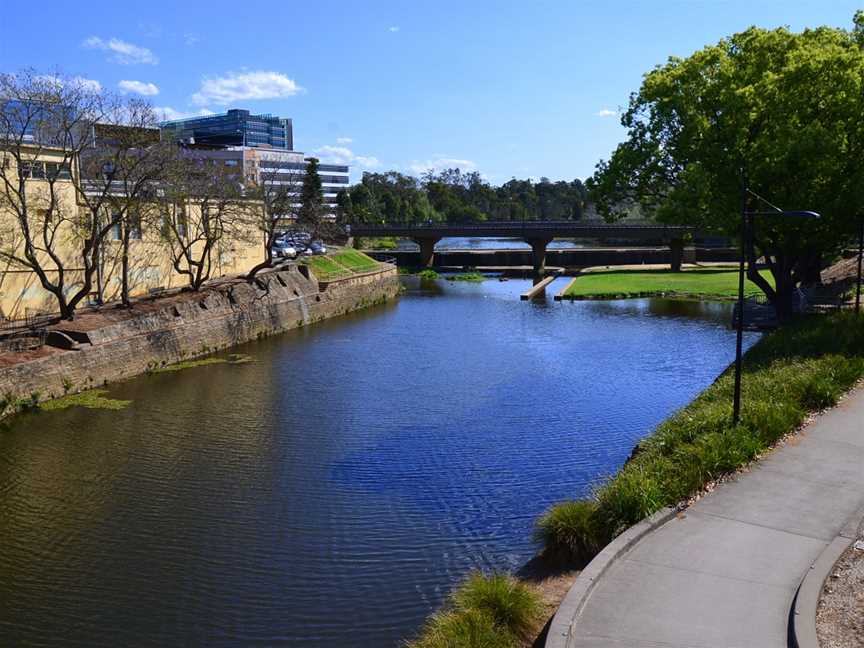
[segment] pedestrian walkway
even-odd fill
[[[612,563],[595,586],[572,627],[567,648],[786,648],[790,610],[800,581],[824,548],[835,538],[848,521],[864,514],[864,391],[860,388],[835,408],[815,420],[798,435],[743,474],[722,485],[675,518],[646,535],[631,550]]]

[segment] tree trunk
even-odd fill
[[[75,308],[69,305],[66,301],[62,296],[58,295],[57,297],[60,310],[60,315],[62,320],[74,321],[74,316]]]
[[[123,306],[130,307],[129,288],[129,259],[130,229],[125,221],[121,226],[122,228],[122,241],[121,264],[121,302]]]
[[[265,237],[265,247],[264,260],[253,267],[253,268],[249,270],[246,276],[246,280],[251,283],[255,278],[256,275],[263,269],[271,267],[273,262],[272,255],[272,245],[274,236],[269,232]]]

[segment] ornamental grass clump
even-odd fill
[[[737,426],[732,424],[733,371],[731,367],[691,403],[661,424],[652,435],[640,442],[629,461],[589,499],[556,504],[537,521],[537,532],[548,553],[565,552],[574,560],[587,560],[624,530],[665,506],[672,506],[690,498],[712,482],[741,468],[802,424],[814,412],[834,405],[864,374],[864,319],[847,312],[806,318],[765,336],[749,350],[744,361],[741,420]]]
[[[451,596],[456,610],[468,611],[477,610],[490,616],[498,626],[506,628],[509,632],[520,638],[527,638],[536,628],[542,612],[542,605],[536,592],[512,576],[505,574],[495,574],[487,576],[476,572]]]
[[[548,553],[558,556],[581,558],[587,559],[597,553],[606,541],[599,528],[596,502],[592,500],[576,500],[559,503],[550,509],[538,520],[535,535],[536,539],[542,543]]]
[[[514,648],[518,645],[515,637],[503,628],[497,625],[489,615],[477,610],[469,611],[450,611],[440,613],[432,617],[425,627],[422,636],[417,640],[408,644],[409,648]]]
[[[534,590],[511,575],[501,574],[485,575],[477,573],[472,575],[451,595],[445,608],[428,621],[419,638],[409,644],[411,648],[515,648],[528,642],[538,630],[542,621],[543,605],[538,594]]]

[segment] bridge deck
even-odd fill
[[[384,224],[380,225],[360,224],[351,224],[350,229],[351,235],[360,237],[391,236],[411,238],[480,237],[507,237],[527,239],[537,239],[567,237],[582,238],[601,238],[647,240],[667,240],[678,239],[689,233],[696,234],[696,228],[690,226],[668,225],[653,223],[616,223],[573,221],[545,221],[523,222],[493,222],[462,224],[443,224],[437,223],[422,225]]]

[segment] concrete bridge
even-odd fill
[[[350,224],[350,237],[377,237],[388,236],[409,238],[420,246],[421,266],[432,266],[435,245],[444,237],[502,237],[522,239],[531,246],[534,273],[537,277],[544,275],[547,245],[556,238],[580,238],[637,242],[642,244],[661,243],[671,248],[671,266],[673,270],[679,270],[683,261],[685,235],[696,235],[695,227],[632,222],[628,223],[610,223],[591,221],[530,221],[526,222],[488,222],[460,224],[433,223],[422,225],[394,224]]]

